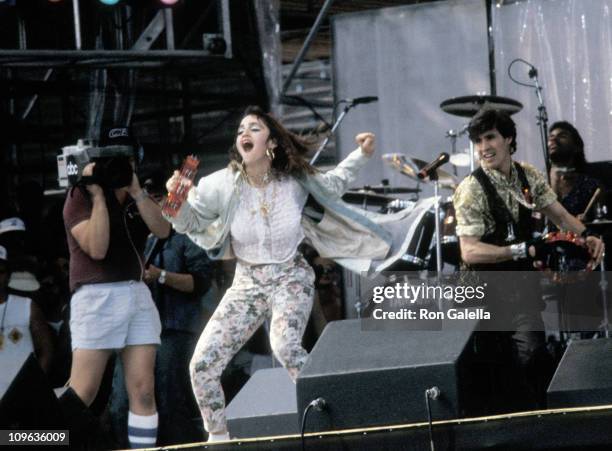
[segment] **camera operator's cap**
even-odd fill
[[[115,126],[105,130],[101,135],[99,145],[100,147],[113,146],[127,146],[132,148],[133,156],[140,162],[142,162],[143,156],[143,151],[138,141],[132,131],[131,127],[127,126]]]
[[[8,288],[19,291],[30,292],[36,291],[40,289],[40,284],[36,278],[31,272],[27,271],[16,271],[11,273],[8,285]]]
[[[136,139],[134,138],[130,127],[126,126],[117,126],[110,128],[106,129],[102,134],[100,138],[100,147],[111,146],[129,146],[136,147],[138,144]]]
[[[26,229],[23,220],[18,217],[11,217],[0,221],[0,234],[13,231],[25,231]]]

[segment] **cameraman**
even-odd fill
[[[73,188],[68,194],[63,212],[70,254],[71,319],[70,324],[73,354],[69,388],[61,399],[63,410],[74,435],[86,439],[89,413],[87,407],[91,405],[99,389],[108,359],[115,350],[120,350],[129,402],[128,428],[129,440],[132,447],[155,446],[158,420],[154,395],[154,370],[156,347],[160,342],[160,319],[149,290],[142,280],[144,272],[143,251],[149,231],[161,238],[168,237],[170,225],[162,218],[160,206],[143,191],[134,172],[134,157],[120,156],[104,157],[103,148],[101,156],[85,166],[82,173],[84,185]],[[129,133],[128,128],[115,129],[108,131],[107,138],[126,138]]]

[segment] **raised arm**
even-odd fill
[[[339,197],[343,195],[356,178],[359,171],[363,168],[375,151],[375,134],[366,132],[356,135],[355,140],[359,147],[351,153],[333,169],[323,174],[317,174],[317,177],[321,179],[326,188],[332,193]]]
[[[135,173],[134,172],[132,179],[132,183],[127,189],[128,194],[134,199],[140,214],[146,225],[153,234],[159,238],[165,238],[169,235],[170,229],[170,225],[163,217],[161,211],[161,207],[142,189]]]
[[[96,184],[87,185],[87,190],[91,196],[92,206],[91,214],[89,218],[78,223],[71,228],[70,232],[77,242],[80,248],[90,257],[95,260],[100,260],[104,259],[108,250],[110,238],[110,228],[109,217],[104,193],[101,187]],[[95,163],[89,163],[83,170],[83,175],[88,176],[92,174]]]

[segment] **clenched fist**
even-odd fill
[[[363,132],[365,133],[360,133],[356,135],[355,140],[361,149],[364,154],[369,157],[374,153],[375,147],[375,134],[368,132]]]

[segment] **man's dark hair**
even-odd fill
[[[587,165],[584,150],[584,142],[580,134],[576,128],[570,123],[566,121],[557,121],[551,125],[549,129],[549,133],[552,133],[552,131],[557,129],[565,131],[569,133],[572,139],[575,144],[576,148],[575,154],[573,156],[573,165],[576,169],[581,170]]]
[[[512,137],[512,141],[510,144],[510,153],[513,154],[516,150],[517,145],[516,140],[516,126],[510,115],[503,111],[487,108],[483,108],[473,117],[468,126],[468,131],[469,137],[472,141],[476,141],[481,134],[493,129],[497,129],[504,138]]]

